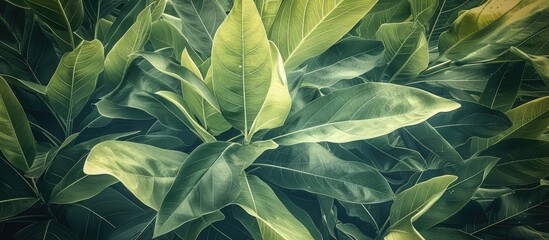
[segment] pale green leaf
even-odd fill
[[[284,0],[256,0],[256,5],[266,31],[267,32],[269,32],[271,28],[276,16],[283,1]]]
[[[174,52],[173,56],[174,56],[176,60],[181,61],[181,55],[184,49],[188,48],[190,46],[180,30],[167,20],[165,19],[160,19],[152,23],[151,30],[151,34],[149,40],[156,51],[163,48],[173,48]],[[202,60],[194,50],[187,49],[192,57],[193,60],[196,61],[201,62]]]
[[[376,39],[375,34],[381,25],[385,23],[389,23],[400,22],[406,20],[410,15],[410,5],[408,0],[385,0],[383,1],[378,1],[371,10],[364,16],[356,30],[359,36],[368,39]]]
[[[272,27],[270,31],[270,38],[280,49],[284,62],[285,67],[288,71],[296,68],[307,59],[323,52],[335,43],[355,26],[366,13],[368,13],[378,0],[292,0],[294,1],[283,1]]]
[[[414,21],[416,21],[423,25],[427,29],[429,29],[429,21],[433,16],[434,15],[438,5],[439,0],[410,0],[410,4],[412,16]]]

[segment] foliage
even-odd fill
[[[112,0],[9,0],[0,2],[0,239],[329,239],[549,239],[549,4],[541,0]]]

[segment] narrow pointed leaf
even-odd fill
[[[528,54],[515,47],[510,47],[510,51],[519,56],[525,59],[530,61],[536,70],[540,75],[545,82],[548,87],[549,85],[549,58],[542,56],[540,56]]]
[[[0,220],[2,220],[16,215],[26,210],[39,200],[34,191],[30,183],[19,172],[0,157],[0,183],[3,186],[0,190]]]
[[[406,20],[410,15],[410,5],[409,1],[405,0],[386,0],[384,1],[378,1],[371,10],[364,17],[361,21],[356,31],[360,37],[368,39],[376,39],[375,34],[381,25],[385,23],[389,23],[400,22]]]
[[[494,109],[502,111],[507,111],[511,109],[515,102],[515,98],[517,97],[524,73],[523,74],[525,65],[523,61],[518,63],[506,63],[502,65],[498,71],[493,74],[488,81],[483,92],[480,97],[479,103]]]

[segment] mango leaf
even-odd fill
[[[522,81],[525,64],[522,62],[517,63],[509,62],[502,65],[500,69],[491,76],[486,85],[484,90],[479,99],[479,103],[494,109],[502,111],[510,110],[513,106],[518,93]]]
[[[237,0],[227,18],[220,26],[214,40],[211,63],[212,79],[212,87],[218,101],[224,117],[232,126],[244,133],[245,141],[249,142],[254,132],[264,127],[276,127],[282,124],[278,117],[274,123],[262,126],[267,123],[265,117],[269,118],[273,116],[271,104],[285,103],[284,97],[277,101],[276,97],[282,96],[287,90],[285,82],[285,74],[282,67],[273,62],[273,57],[278,58],[277,53],[272,53],[269,43],[258,12],[252,0]],[[285,114],[281,112],[282,122],[285,118]],[[286,94],[288,101],[290,94]]]
[[[270,131],[266,136],[273,138],[276,143],[283,145],[290,145],[307,142],[332,142],[339,143],[372,138],[387,134],[401,127],[417,124],[439,112],[451,111],[460,106],[456,103],[436,96],[418,89],[384,83],[363,83],[352,87],[338,90],[316,99],[288,118],[287,122],[283,127]]]
[[[463,159],[455,149],[427,122],[425,122],[404,128],[400,131],[404,134],[401,135],[407,147],[418,150],[425,158],[429,168],[438,168],[463,162]]]
[[[181,86],[184,100],[190,111],[198,120],[207,131],[214,135],[218,135],[226,131],[232,127],[223,117],[220,111],[214,107],[192,89],[192,86],[188,86],[187,82],[182,81]],[[186,48],[182,53],[181,60],[181,65],[186,68],[192,71],[194,75],[203,80],[202,74],[198,66],[195,64]],[[211,88],[211,76],[206,83]]]
[[[457,179],[457,176],[447,175],[433,178],[415,185],[412,187],[405,190],[397,195],[391,208],[390,215],[390,227],[384,239],[423,239],[412,224],[416,220],[428,210],[443,194],[449,185]]]
[[[378,41],[366,40],[359,37],[349,37],[343,39],[320,55],[303,63],[307,65],[306,72],[303,76],[302,82],[302,86],[307,86],[321,88],[331,86],[340,80],[351,79],[359,76],[371,70],[378,65],[383,56],[383,44]]]
[[[141,51],[148,39],[151,31],[151,23],[152,19],[151,12],[151,5],[141,12],[133,24],[112,47],[112,48],[108,53],[105,59],[104,79],[101,86],[101,93],[106,94],[117,88],[121,83],[128,67],[135,57],[134,53]]]
[[[206,214],[217,211],[229,204],[238,197],[240,187],[238,178],[243,169],[250,164],[264,151],[276,147],[276,145],[266,143],[261,145],[241,145],[236,143],[224,142],[211,142],[202,144],[195,149],[181,166],[174,181],[172,188],[170,188],[160,207],[155,226],[155,237],[162,235],[173,230],[190,221],[198,218]]]
[[[494,156],[502,159],[495,166],[486,179],[485,184],[490,185],[506,186],[513,185],[525,185],[537,182],[549,176],[548,168],[549,162],[549,142],[540,140],[515,138],[504,140],[493,146],[481,152],[480,155],[489,156]]]
[[[510,46],[516,45],[522,42],[539,31],[545,29],[549,24],[545,16],[549,13],[549,7],[543,2],[535,0],[514,0],[510,1],[506,0],[492,0],[484,2],[481,6],[462,12],[450,28],[439,36],[439,49],[441,56],[453,61],[466,62],[475,62],[492,60],[502,55],[507,52]]]
[[[510,49],[510,51],[522,58],[526,60],[529,60],[545,82],[548,87],[549,85],[549,58],[541,56],[534,55],[528,54],[513,46]]]
[[[191,47],[195,49],[203,55],[203,56],[208,57],[211,55],[213,39],[217,29],[226,17],[226,15],[222,7],[217,0],[178,0],[172,1],[172,5],[182,21],[182,26],[183,32],[187,39]]]
[[[72,51],[64,54],[55,72],[46,89],[46,94],[51,103],[53,108],[62,118],[67,123],[67,132],[72,132],[72,121],[82,110],[86,105],[96,86],[98,75],[104,70],[104,65],[103,46],[99,40],[94,40],[90,42],[86,41],[82,41],[80,45]]]
[[[323,1],[299,0],[293,1],[284,1],[281,6],[272,26],[270,33],[270,38],[279,48],[283,57],[286,70],[293,70],[306,60],[323,52],[335,43],[355,26],[365,14],[369,12],[377,1],[375,0],[345,0],[331,1],[324,3]]]
[[[405,0],[386,0],[384,1],[378,1],[371,10],[364,16],[356,30],[359,36],[368,39],[376,39],[375,34],[379,28],[382,24],[387,23],[401,22],[407,19],[410,15],[410,3]]]
[[[82,0],[59,0],[47,1],[47,2],[39,0],[24,0],[28,7],[33,10],[33,11],[45,25],[41,27],[51,35],[60,49],[64,52],[73,50],[79,43],[79,39],[76,39],[73,33],[80,27],[83,22],[84,16],[84,10]]]
[[[454,169],[445,171],[445,172],[455,174],[458,178],[456,181],[449,185],[447,189],[438,201],[437,201],[418,219],[414,223],[417,229],[421,230],[430,228],[447,219],[463,208],[471,199],[486,177],[490,172],[498,160],[496,157],[484,156],[466,160],[466,161],[459,165]]]
[[[158,210],[162,201],[170,188],[180,167],[185,161],[187,154],[175,151],[163,149],[143,144],[121,141],[105,141],[95,146],[91,151],[87,158],[83,169],[86,174],[91,175],[96,175],[107,174],[116,178],[135,196],[146,205],[156,210]]]
[[[16,215],[26,210],[39,200],[33,190],[33,188],[30,184],[15,168],[0,157],[0,182],[4,187],[0,188],[0,221]]]
[[[541,205],[549,201],[549,186],[544,185],[529,189],[523,189],[515,190],[513,193],[504,195],[499,197],[490,204],[486,210],[487,219],[484,221],[475,221],[475,223],[466,225],[465,229],[468,233],[475,234],[479,233],[491,227],[497,226],[503,222],[512,218],[533,208]]]
[[[541,133],[543,133],[549,124],[549,97],[543,97],[521,105],[506,112],[506,114],[513,124],[510,128],[497,135],[490,138],[475,138],[471,139],[471,154],[485,149],[505,139],[514,138],[538,138]]]
[[[427,68],[429,61],[428,47],[426,38],[424,33],[425,29],[419,24],[411,22],[404,22],[400,23],[393,23],[383,24],[376,33],[376,38],[382,41],[385,47],[385,57],[389,63],[382,69],[381,78],[387,78],[386,82],[407,83],[414,80],[421,72]]]
[[[418,22],[423,25],[425,29],[429,29],[429,24],[428,24],[435,13],[438,5],[439,0],[410,0],[411,13],[414,21]]]
[[[420,231],[420,234],[427,240],[451,239],[454,240],[480,240],[480,238],[474,236],[464,232],[460,230],[450,228],[438,227],[434,227],[436,228],[431,228],[426,230]]]
[[[16,168],[22,171],[28,171],[34,160],[36,153],[36,147],[34,138],[28,121],[24,111],[18,100],[7,83],[4,78],[0,76],[0,143],[0,150],[11,164]]]
[[[324,195],[349,202],[358,203],[372,203],[388,201],[392,199],[394,195],[387,182],[381,174],[375,169],[365,164],[352,161],[346,161],[338,158],[321,146],[317,144],[311,143],[282,148],[264,155],[255,163],[251,165],[259,167],[256,172],[270,181],[285,188],[301,190]]]
[[[37,222],[32,224],[20,230],[12,236],[12,239],[17,240],[29,240],[52,239],[68,239],[66,240],[78,239],[70,229],[66,226],[54,220],[47,220],[49,221]]]
[[[242,175],[240,178],[240,194],[234,203],[241,207],[249,214],[257,218],[262,239],[313,239],[309,232],[302,223],[298,221],[277,197],[271,188],[256,176],[248,175]]]
[[[255,3],[262,20],[266,32],[269,32],[271,28],[277,14],[283,1],[284,0],[256,0]]]

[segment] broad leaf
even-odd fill
[[[213,39],[218,27],[222,23],[226,16],[226,15],[222,7],[217,0],[173,0],[172,4],[175,10],[181,19],[183,32],[189,42],[190,45],[204,56],[207,57],[211,55]]]
[[[264,155],[253,165],[259,167],[256,171],[263,177],[276,184],[289,189],[296,189],[324,195],[349,202],[358,203],[373,203],[387,201],[391,200],[394,196],[387,182],[379,172],[373,168],[365,164],[357,162],[344,160],[340,159],[318,144],[301,144],[295,146],[282,148]]]
[[[158,210],[163,199],[171,186],[180,167],[185,161],[187,154],[180,152],[158,148],[144,144],[120,141],[105,141],[95,146],[91,151],[86,160],[84,167],[84,173],[91,175],[109,174],[119,180],[135,196],[146,205],[156,210]]]
[[[389,23],[400,22],[406,20],[410,15],[410,6],[409,1],[405,0],[386,0],[382,1],[378,1],[371,10],[364,16],[356,30],[359,36],[368,39],[375,39],[375,34],[381,25],[385,23]]]
[[[3,186],[0,190],[0,221],[18,214],[26,210],[39,200],[30,183],[19,172],[0,157],[0,183]]]
[[[167,20],[165,19],[160,19],[152,23],[151,30],[151,34],[149,40],[155,50],[166,48],[173,48],[174,52],[173,55],[176,60],[180,61],[183,50],[187,48],[190,53],[194,61],[201,62],[202,60],[193,49],[188,48],[190,46],[186,39],[183,35],[180,30]]]
[[[0,150],[11,164],[21,171],[28,171],[34,160],[36,153],[36,147],[34,138],[28,121],[24,111],[18,100],[5,80],[0,75],[0,143]]]
[[[502,55],[507,52],[510,46],[518,44],[527,39],[539,31],[545,29],[549,24],[545,16],[549,13],[549,7],[543,1],[531,0],[491,0],[484,2],[481,6],[462,12],[449,30],[440,35],[439,44],[439,49],[442,56],[452,61],[467,62],[474,62],[492,60]]]
[[[549,164],[549,142],[540,140],[515,138],[502,141],[495,145],[481,152],[480,155],[489,156],[493,156],[502,158],[495,166],[486,179],[486,184],[499,186],[518,185],[525,185],[537,182],[549,176],[549,171],[547,171]]]
[[[429,23],[431,18],[435,14],[438,4],[439,0],[410,0],[410,4],[412,16],[414,21],[418,22],[423,25],[427,29],[429,29]]]
[[[474,236],[464,232],[456,229],[439,227],[434,227],[436,228],[432,228],[420,232],[423,237],[427,240],[451,239],[454,240],[479,240],[481,239]]]
[[[274,148],[276,146],[268,143],[260,146],[246,145],[241,145],[236,143],[222,142],[212,142],[210,143],[205,143],[196,148],[188,157],[186,161],[181,165],[173,184],[161,204],[155,226],[155,236],[159,236],[171,231],[188,222],[209,213],[217,211],[229,204],[238,197],[240,187],[238,178],[243,169],[250,164],[266,149]]]
[[[23,228],[13,235],[11,239],[18,240],[32,240],[55,239],[66,239],[68,240],[77,239],[73,232],[64,225],[52,219],[50,220],[41,222],[37,222]]]
[[[339,143],[372,138],[387,134],[401,127],[417,124],[439,112],[451,111],[460,106],[456,103],[436,96],[418,89],[390,84],[382,83],[364,83],[348,88],[338,90],[316,99],[305,106],[299,111],[289,117],[285,125],[268,133],[268,137],[272,137],[280,145],[291,145],[306,142],[332,142]]]
[[[151,30],[151,23],[152,19],[151,12],[151,5],[141,12],[133,24],[112,47],[112,48],[108,53],[105,59],[105,64],[104,79],[102,83],[101,90],[103,94],[106,94],[117,88],[121,83],[128,67],[136,56],[133,54],[142,50],[149,37]]]
[[[72,122],[87,104],[89,98],[95,90],[98,76],[104,69],[104,64],[103,47],[100,41],[94,40],[90,42],[86,41],[82,41],[80,45],[72,51],[64,54],[55,72],[46,89],[46,94],[54,109],[62,118],[66,122],[68,132],[72,132]]]
[[[352,79],[361,75],[373,69],[382,60],[383,54],[383,44],[378,41],[367,40],[357,37],[349,37],[343,39],[320,55],[305,62],[304,65],[307,65],[306,72],[303,76],[302,85],[320,88],[331,86],[340,80]]]
[[[245,209],[248,214],[253,215],[257,219],[262,239],[283,239],[287,240],[296,239],[313,239],[313,238],[303,224],[299,222],[277,197],[273,190],[265,183],[258,178],[252,175],[243,175],[240,179],[240,194],[234,203]]]
[[[540,75],[545,82],[548,87],[549,85],[549,58],[541,56],[534,55],[528,54],[515,47],[510,47],[510,51],[519,56],[525,59],[530,61],[536,70]]]
[[[183,239],[198,239],[198,237],[202,231],[213,223],[219,221],[224,220],[225,218],[224,214],[218,211],[204,215],[199,218],[182,225],[182,226],[175,230],[176,234]]]
[[[255,2],[259,13],[261,17],[263,24],[265,28],[266,32],[269,32],[271,28],[277,14],[283,1],[284,0],[256,0]]]
[[[483,0],[440,0],[435,12],[433,18],[431,22],[430,29],[427,35],[427,39],[430,47],[437,47],[439,37],[442,32],[447,30],[452,24],[455,19],[457,18],[460,11],[472,8],[478,6]]]
[[[371,240],[371,238],[370,238],[363,233],[356,225],[349,223],[337,223],[336,228],[340,231],[347,237],[352,240]]]
[[[411,22],[405,22],[401,23],[390,23],[382,25],[376,33],[376,38],[382,41],[385,47],[385,57],[389,63],[383,69],[380,77],[388,82],[403,83],[407,83],[415,79],[422,71],[426,69],[429,62],[429,58],[427,42],[424,32],[424,28],[419,24]]]
[[[122,239],[137,240],[141,240],[152,239],[155,218],[156,216],[156,211],[150,210],[145,212],[134,217],[120,225],[109,234],[108,239],[111,240]],[[167,236],[165,239],[168,239]],[[165,238],[158,238],[163,239]]]
[[[519,90],[522,81],[525,64],[522,62],[516,63],[510,62],[502,65],[498,71],[493,74],[488,81],[483,92],[480,97],[479,102],[481,104],[497,110],[504,111],[510,110],[513,106]]]
[[[359,22],[362,17],[372,8],[377,1],[375,0],[330,0],[326,2],[317,0],[296,0],[292,1],[284,1],[281,6],[272,26],[270,33],[270,38],[279,48],[284,61],[284,65],[287,70],[293,70],[306,60],[323,52],[338,41],[342,37],[355,25]]]
[[[423,239],[412,224],[416,220],[428,210],[442,195],[446,190],[449,185],[457,179],[457,176],[448,175],[437,177],[417,184],[410,188],[405,190],[397,195],[391,208],[390,215],[390,227],[385,239]]]

